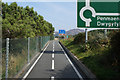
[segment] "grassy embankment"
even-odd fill
[[[26,63],[27,65],[27,58],[28,60],[27,56],[28,57],[27,53],[27,49],[25,52],[23,49],[21,53],[14,53],[18,55],[14,55],[10,53],[9,56],[9,61],[8,72],[8,76],[9,78],[13,78],[23,67]],[[5,78],[6,62],[5,56],[7,56],[3,54],[2,57],[3,57],[2,62],[3,66],[2,64],[2,78]],[[30,54],[30,60],[35,54],[35,50],[33,51],[31,51]]]
[[[117,67],[119,67],[115,62],[114,63],[112,58],[111,60],[111,51],[108,44],[107,45],[103,44],[99,45],[101,44],[96,44],[94,45],[93,43],[89,44],[75,44],[74,42],[74,38],[70,38],[72,39],[61,40],[62,44],[70,50],[70,52],[77,56],[83,63],[84,64],[95,74],[98,79],[99,80],[114,80],[119,79],[120,75],[120,73],[118,69],[120,69]],[[93,46],[90,46],[91,45]]]
[[[28,52],[27,41],[24,37],[23,39],[16,39],[10,40],[10,44],[11,42],[10,47],[9,53],[8,68],[8,78],[12,78],[15,77],[16,74],[23,68],[26,63],[27,65],[28,57]],[[2,55],[2,78],[5,78],[6,66],[6,49],[4,45],[5,45],[4,41],[3,43],[3,47],[4,46],[2,52],[3,52]],[[33,38],[31,38],[29,56],[30,54],[30,59],[32,59],[32,58],[36,53],[36,40]]]

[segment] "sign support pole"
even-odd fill
[[[118,10],[120,6],[119,7],[120,3],[119,5],[120,2],[118,1],[111,2],[108,0],[108,1],[97,4],[95,4],[99,2],[93,2],[90,0],[78,0],[77,3],[77,27],[80,28],[96,28],[107,29],[105,28],[110,29],[116,29],[120,28],[118,20],[119,20],[120,12],[119,10]],[[85,14],[87,13],[83,13],[86,11],[88,10],[90,11],[92,15],[91,14],[91,18],[89,18],[86,16],[90,14],[89,13]],[[99,6],[103,5],[101,9]],[[110,6],[114,6],[114,8],[113,8]],[[98,19],[94,20],[93,19],[97,18]],[[93,24],[95,23],[97,22],[97,24]],[[109,9],[112,8],[112,10]],[[102,0],[97,0],[100,1]],[[107,24],[110,23],[109,25]],[[91,4],[92,2],[92,6]],[[109,5],[110,7],[108,7]],[[105,9],[102,9],[103,8]]]
[[[105,36],[107,39],[107,29],[103,30],[105,31]]]
[[[88,39],[87,27],[85,30],[85,43],[87,43]]]

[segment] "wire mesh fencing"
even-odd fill
[[[2,39],[0,37],[0,80],[2,79],[2,75],[1,77],[2,73]]]
[[[33,59],[34,56],[40,53],[43,48],[45,45],[49,40],[53,40],[53,36],[39,36],[41,37],[26,38],[16,39],[12,39],[6,38],[8,39],[2,39],[2,78],[14,78],[21,70],[25,65],[29,63],[31,59]]]

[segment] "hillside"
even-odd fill
[[[66,31],[66,35],[75,35],[81,32],[84,32],[84,30],[80,29],[73,29]],[[60,35],[59,34],[56,30],[55,35],[56,36]]]
[[[68,30],[66,33],[66,35],[75,35],[81,32],[84,32],[84,30],[80,29],[70,29],[72,30]]]

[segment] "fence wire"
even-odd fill
[[[7,40],[6,39],[2,39],[2,78],[14,78],[21,70],[26,64],[28,64],[31,59],[33,59],[33,58],[36,54],[40,53],[43,48],[45,45],[49,40],[53,40],[55,38],[52,36],[42,36],[38,37],[29,38],[13,39],[9,39],[9,45],[5,44],[7,43]],[[9,49],[9,53],[7,53],[7,46]],[[8,68],[7,66],[8,64]]]
[[[1,80],[2,70],[2,38],[0,38],[0,80]]]

